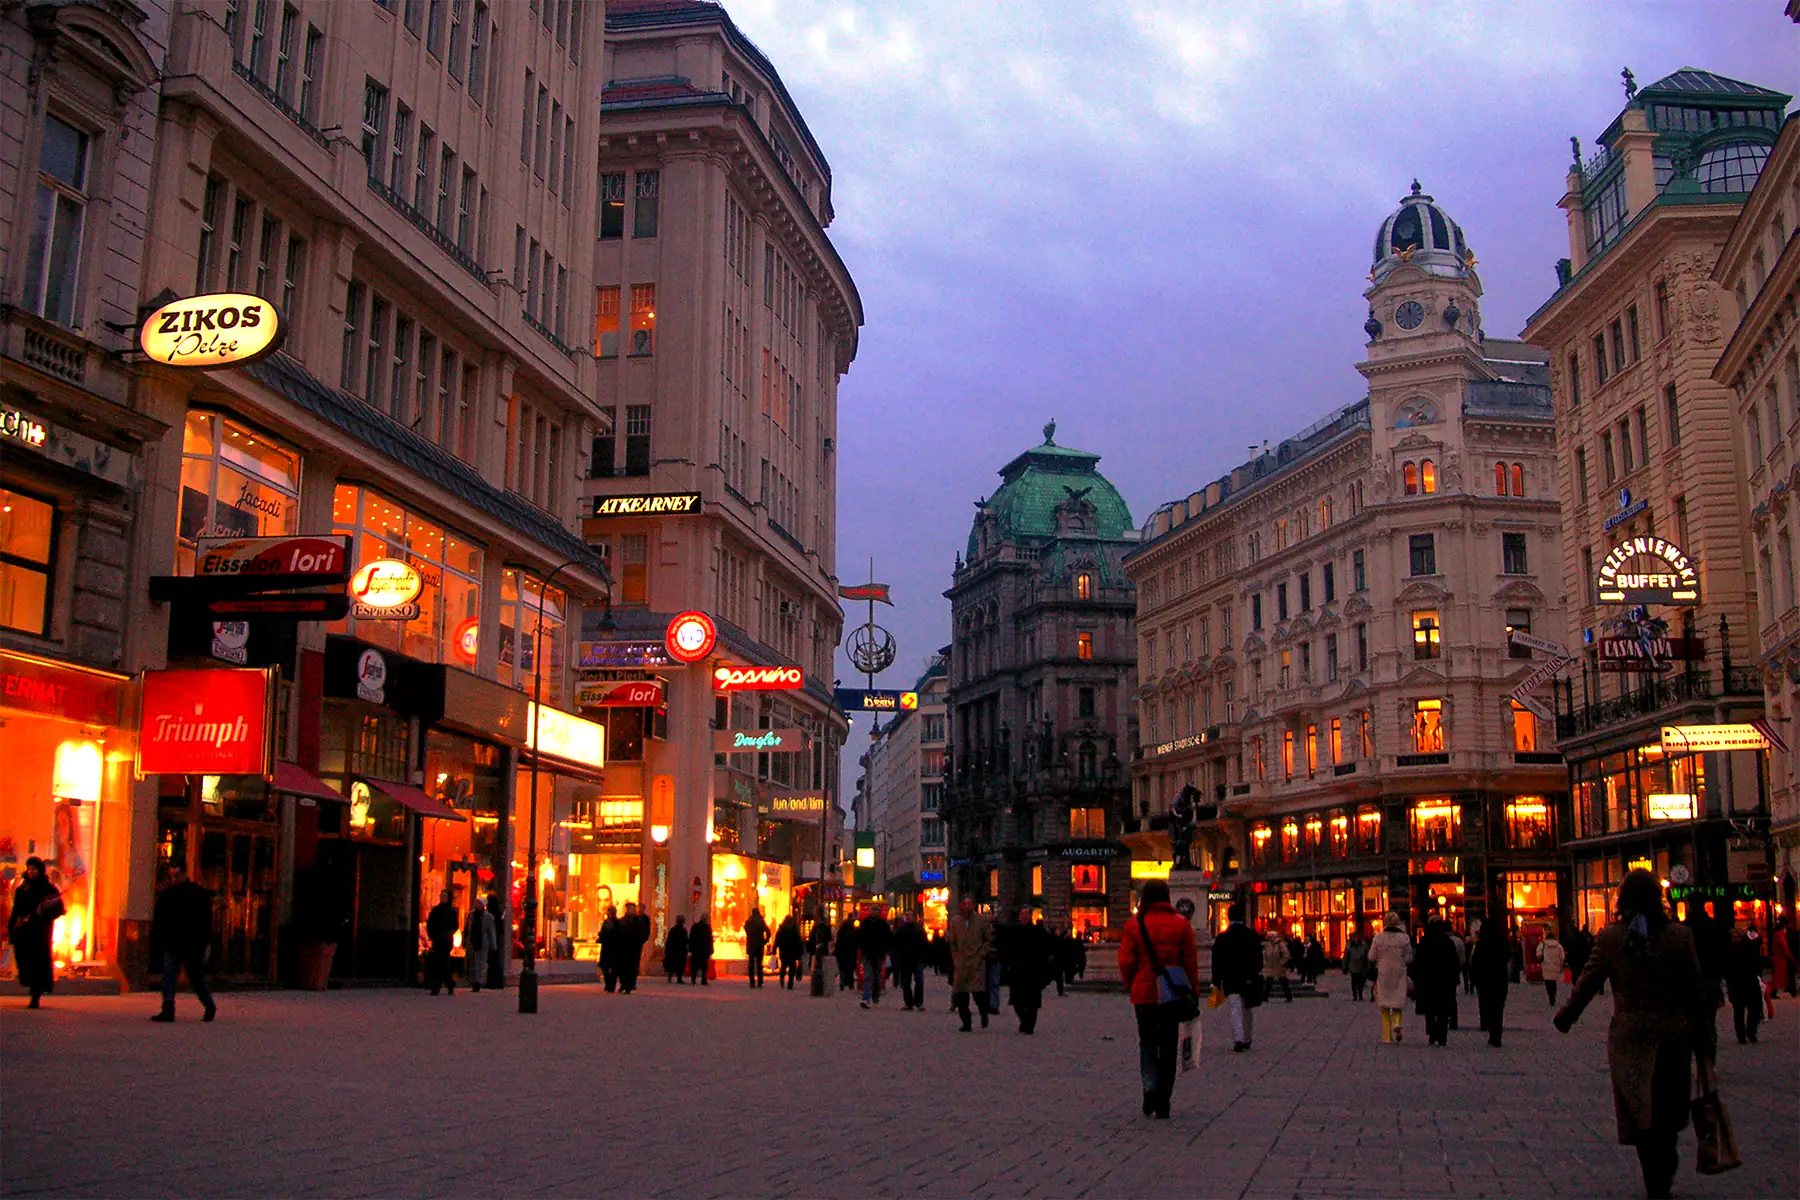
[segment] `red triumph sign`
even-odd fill
[[[138,769],[141,774],[267,775],[272,769],[273,731],[273,674],[266,669],[210,669],[147,671],[143,677]]]
[[[206,578],[255,578],[265,576],[291,576],[312,578],[322,582],[342,580],[348,576],[349,540],[348,536],[305,536],[301,537],[201,538],[198,542],[194,576]]]
[[[666,634],[666,646],[671,656],[678,662],[690,664],[703,660],[711,654],[717,639],[716,624],[705,614],[696,610],[677,614],[671,621]]]
[[[802,668],[790,666],[726,666],[717,667],[714,672],[715,689],[719,691],[760,690],[794,690],[805,686]]]
[[[585,708],[598,707],[661,707],[664,703],[664,688],[660,681],[634,681],[585,683],[579,686],[577,694],[577,706]]]

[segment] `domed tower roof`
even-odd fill
[[[1459,277],[1467,273],[1468,248],[1461,229],[1435,201],[1433,197],[1422,192],[1419,182],[1415,178],[1410,193],[1381,225],[1374,245],[1373,280],[1379,284],[1390,271],[1403,264],[1415,266],[1433,275]]]
[[[983,504],[983,515],[977,517],[977,530],[983,517],[994,520],[994,534],[1004,540],[1051,538],[1059,535],[1057,509],[1073,501],[1091,506],[1091,520],[1084,535],[1102,539],[1119,539],[1134,528],[1127,504],[1112,483],[1096,470],[1100,455],[1054,444],[1055,422],[1045,426],[1045,442],[1020,454],[1002,469],[1003,485]],[[972,529],[967,547],[972,559],[980,548],[977,532]]]

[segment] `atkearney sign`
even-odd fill
[[[1689,607],[1700,604],[1700,588],[1697,571],[1685,553],[1666,538],[1639,536],[1625,539],[1608,554],[1596,577],[1597,598],[1600,603],[1673,605]],[[1648,568],[1640,561],[1647,559],[1658,566]]]
[[[702,497],[700,492],[644,494],[617,496],[595,496],[593,517],[657,516],[668,515],[691,515],[699,513],[702,507]]]
[[[714,733],[714,753],[749,753],[799,751],[806,747],[806,735],[801,729],[760,729],[756,730],[719,730]]]
[[[153,361],[174,367],[211,368],[247,364],[278,349],[285,337],[285,324],[271,303],[257,295],[234,293],[204,295],[171,302],[149,314],[139,331],[139,346]]]

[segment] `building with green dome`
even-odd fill
[[[1122,561],[1140,537],[1122,496],[1097,469],[1100,455],[1056,444],[1053,421],[1040,443],[1003,466],[1001,488],[978,502],[965,553],[956,560],[951,599],[953,634],[947,704],[951,743],[944,806],[953,905],[965,894],[1000,913],[1030,906],[1053,928],[1098,931],[1123,922],[1129,911],[1129,851],[1119,839],[1128,806],[1135,664],[1133,624],[1136,600]]]

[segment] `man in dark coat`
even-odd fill
[[[454,995],[455,987],[450,965],[450,959],[454,944],[454,936],[462,924],[450,890],[445,888],[441,893],[439,903],[430,910],[425,928],[430,947],[425,960],[425,981],[432,995],[438,995],[441,988],[447,988],[448,994]]]
[[[690,983],[696,982],[704,986],[710,986],[709,971],[714,951],[714,940],[708,915],[703,912],[698,915],[690,928],[688,944]]]
[[[1042,994],[1049,977],[1054,957],[1054,941],[1042,925],[1032,921],[1031,909],[1020,909],[1017,923],[1003,941],[1005,957],[1004,964],[1009,986],[1009,1002],[1017,1014],[1020,1034],[1032,1035],[1042,1004]]]
[[[858,960],[857,923],[855,916],[847,912],[836,933],[834,941],[834,951],[839,973],[839,990],[851,990],[855,984],[856,965]]]
[[[39,1009],[41,995],[52,991],[54,979],[51,947],[54,922],[64,912],[59,889],[49,880],[43,860],[35,855],[27,859],[24,877],[14,891],[7,926],[8,939],[13,943],[19,985],[30,992],[29,1008]]]
[[[615,993],[618,982],[617,958],[622,945],[621,922],[613,906],[609,906],[596,938],[599,948],[599,971],[606,993]]]
[[[1440,1047],[1447,1045],[1448,1032],[1456,1009],[1462,962],[1450,937],[1449,927],[1444,921],[1434,919],[1428,923],[1409,970],[1413,983],[1416,1012],[1425,1018],[1428,1043]]]
[[[204,1008],[203,1020],[209,1022],[215,1019],[216,1006],[206,980],[205,959],[211,942],[213,912],[211,892],[187,877],[184,864],[176,860],[170,867],[170,886],[156,899],[150,933],[151,957],[162,969],[162,1007],[150,1020],[167,1023],[175,1021],[175,997],[179,973],[185,969],[190,985]]]
[[[1762,974],[1770,965],[1769,957],[1764,953],[1761,934],[1753,927],[1734,934],[1725,977],[1726,991],[1733,1010],[1734,1028],[1738,1044],[1756,1043],[1765,1005]]]
[[[763,960],[770,938],[770,931],[758,907],[753,906],[743,928],[745,939],[749,987],[758,988],[763,987]]]
[[[663,958],[663,968],[667,981],[681,985],[686,982],[685,977],[689,948],[689,932],[685,922],[685,916],[677,914],[674,924],[666,934]]]
[[[795,916],[791,912],[779,925],[774,937],[774,946],[779,964],[778,986],[791,990],[800,977],[804,945]]]
[[[512,924],[507,915],[498,891],[490,893],[487,899],[487,911],[493,918],[498,936],[488,952],[488,977],[485,982],[489,988],[502,989],[505,981],[505,965],[512,941]]]
[[[635,991],[641,964],[643,947],[650,937],[649,919],[638,911],[635,902],[627,902],[619,924],[615,957],[615,966],[621,994],[629,994]]]
[[[1501,1047],[1505,1006],[1508,997],[1510,948],[1503,916],[1495,914],[1482,923],[1469,958],[1469,974],[1477,994],[1481,1029],[1487,1033],[1490,1046]]]
[[[1225,994],[1233,1038],[1233,1052],[1242,1052],[1251,1048],[1254,1028],[1254,1009],[1263,1001],[1261,976],[1263,956],[1261,939],[1244,922],[1244,910],[1240,903],[1229,906],[1229,927],[1215,938],[1212,950],[1212,981]]]
[[[861,1006],[868,1009],[871,1003],[878,1005],[880,1001],[885,970],[893,939],[892,931],[880,905],[876,905],[860,924],[857,931],[857,947],[863,959],[864,977]]]
[[[913,918],[911,914],[903,914],[894,933],[892,955],[895,979],[901,990],[905,1010],[923,1009],[924,963],[930,950],[922,924]]]

